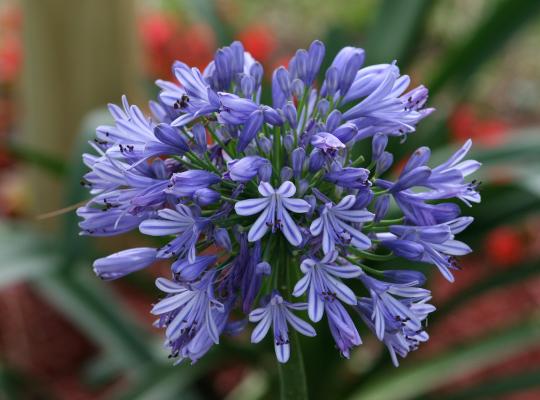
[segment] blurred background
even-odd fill
[[[79,237],[73,206],[89,196],[79,182],[85,171],[81,159],[96,126],[109,120],[104,107],[126,93],[131,102],[142,106],[157,93],[153,80],[171,77],[170,65],[175,59],[203,68],[217,47],[238,39],[264,66],[268,77],[273,68],[285,64],[294,51],[317,38],[327,43],[327,63],[344,44],[366,48],[368,64],[397,61],[403,72],[430,88],[430,105],[438,109],[404,144],[393,149],[402,160],[420,145],[433,146],[435,159],[441,159],[471,136],[475,144],[471,157],[482,161],[482,204],[466,211],[477,219],[463,237],[476,251],[464,260],[453,285],[433,273],[429,283],[438,311],[429,322],[430,341],[402,362],[398,369],[392,367],[385,349],[364,328],[361,332],[364,343],[347,361],[339,358],[327,331],[302,345],[312,399],[540,399],[540,115],[540,0],[332,0],[0,0],[0,399],[216,399],[243,400],[276,398],[276,371],[270,343],[252,347],[246,334],[226,340],[196,365],[172,367],[161,345],[161,333],[151,326],[150,306],[158,295],[152,280],[161,273],[159,266],[113,283],[100,282],[91,272],[92,259],[143,241],[136,234],[105,240]]]

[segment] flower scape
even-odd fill
[[[109,106],[115,125],[97,127],[97,138],[92,144],[96,154],[84,154],[84,162],[90,169],[82,181],[94,198],[77,210],[83,235],[112,236],[135,230],[152,237],[157,246],[127,249],[94,261],[93,269],[100,278],[111,281],[165,259],[171,264],[171,275],[158,278],[155,285],[165,294],[152,308],[157,327],[165,329],[166,345],[177,362],[200,359],[225,334],[235,335],[249,328],[253,344],[261,341],[271,332],[278,362],[287,363],[292,350],[290,340],[294,330],[305,336],[316,336],[314,325],[325,318],[340,353],[349,358],[351,349],[362,343],[356,324],[363,323],[387,346],[394,364],[429,338],[425,329],[427,316],[435,310],[422,271],[380,267],[387,262],[409,261],[434,265],[450,282],[459,266],[455,258],[472,250],[454,237],[472,223],[472,217],[463,216],[455,198],[469,206],[480,201],[476,182],[468,183],[465,178],[480,167],[479,162],[464,159],[471,146],[470,141],[439,166],[430,165],[430,148],[422,147],[413,152],[398,176],[389,173],[394,157],[387,149],[388,141],[403,141],[433,109],[425,107],[429,92],[423,85],[409,90],[410,77],[401,74],[395,62],[364,67],[364,49],[343,47],[325,71],[320,71],[326,50],[322,42],[314,41],[307,50],[298,50],[287,65],[272,71],[270,105],[261,103],[263,68],[237,41],[219,50],[203,72],[176,61],[172,68],[178,82],[156,81],[161,90],[157,100],[150,102],[151,118],[123,98],[123,107]]]

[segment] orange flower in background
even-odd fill
[[[506,137],[510,127],[506,122],[498,119],[479,119],[473,109],[470,105],[465,104],[459,106],[455,109],[448,122],[452,137],[457,142],[463,142],[469,138],[478,143],[487,147],[493,147],[502,144]]]
[[[272,57],[278,46],[278,43],[271,29],[267,25],[261,24],[255,24],[249,26],[238,34],[238,38],[243,44],[246,51],[250,52],[253,57],[263,64],[266,64],[271,61]]]

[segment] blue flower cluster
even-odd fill
[[[157,317],[156,326],[165,329],[166,345],[177,360],[199,360],[225,333],[236,334],[254,322],[251,340],[257,344],[272,330],[277,359],[282,362],[289,360],[291,328],[308,337],[317,335],[307,318],[316,324],[325,317],[340,353],[348,358],[352,348],[362,343],[354,320],[363,321],[388,348],[394,363],[428,339],[424,322],[433,309],[422,272],[402,269],[382,269],[383,261],[395,258],[434,264],[450,282],[458,265],[454,257],[470,252],[470,247],[454,238],[472,222],[472,218],[460,216],[460,208],[452,198],[469,205],[480,201],[476,183],[464,180],[481,165],[465,157],[471,145],[470,141],[439,166],[429,166],[430,150],[424,146],[413,153],[395,180],[388,176],[394,160],[386,145],[392,137],[404,139],[433,109],[424,107],[429,93],[423,85],[407,91],[411,78],[401,74],[395,63],[364,67],[364,50],[348,46],[340,51],[324,74],[320,71],[326,49],[320,41],[314,41],[307,50],[299,49],[286,67],[278,67],[271,76],[272,106],[260,103],[264,68],[237,42],[219,50],[203,72],[177,61],[172,68],[178,82],[156,81],[161,90],[158,100],[150,103],[151,118],[123,97],[123,107],[109,106],[115,125],[98,127],[93,154],[84,154],[84,161],[91,170],[82,181],[94,197],[78,210],[83,235],[113,236],[137,229],[143,234],[156,237],[156,247],[131,248],[94,261],[94,271],[102,279],[115,279],[165,259],[171,262],[171,275],[155,282],[165,295],[151,310]],[[371,146],[370,158],[356,154],[361,141]]]

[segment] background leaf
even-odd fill
[[[540,2],[533,0],[503,0],[496,3],[491,14],[487,15],[483,21],[463,40],[458,43],[441,61],[438,69],[434,72],[433,77],[429,82],[430,93],[435,96],[443,87],[449,84],[459,85],[461,91],[466,88],[468,83],[481,66],[497,53],[503,50],[505,45],[511,36],[539,14],[540,8]]]
[[[540,320],[536,318],[505,330],[489,337],[484,338],[474,343],[453,349],[444,354],[429,360],[421,361],[415,360],[414,364],[406,363],[399,370],[393,369],[370,379],[363,388],[359,390],[352,396],[350,400],[373,400],[388,399],[399,400],[410,399],[433,390],[441,385],[480,369],[495,361],[499,361],[512,355],[517,354],[525,350],[530,346],[537,343],[540,338]]]
[[[400,67],[405,68],[414,54],[414,49],[418,42],[418,38],[421,34],[425,26],[426,20],[432,7],[438,2],[435,0],[411,0],[407,1],[393,0],[381,0],[376,18],[370,30],[368,31],[366,39],[362,47],[366,48],[366,65],[382,63],[389,63],[397,59]]]

